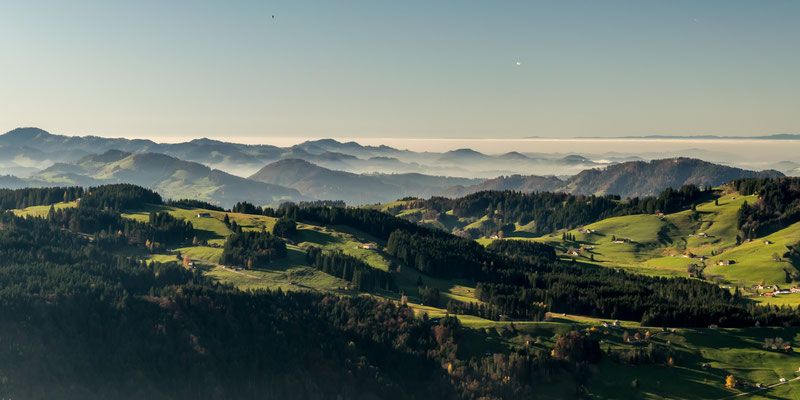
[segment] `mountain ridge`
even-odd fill
[[[31,179],[65,185],[74,184],[131,183],[154,189],[166,197],[175,198],[194,198],[228,206],[246,199],[263,204],[270,204],[285,200],[297,201],[307,199],[296,190],[278,185],[251,181],[195,162],[187,161],[159,153],[134,153],[115,150],[110,150],[101,154],[86,156],[74,164],[56,164],[31,177]]]
[[[430,196],[456,182],[475,182],[476,180],[409,173],[403,174],[357,174],[329,169],[301,159],[283,159],[267,165],[248,178],[257,181],[282,185],[296,189],[304,195],[326,200],[343,200],[349,204],[362,204],[391,201],[408,196]]]
[[[740,178],[765,177],[784,177],[783,173],[775,170],[753,171],[711,163],[702,160],[687,158],[670,158],[661,160],[643,161],[632,161],[614,164],[602,169],[598,168],[587,169],[565,180],[553,177],[513,175],[494,178],[473,186],[449,188],[439,194],[444,197],[455,198],[486,190],[513,190],[529,192],[552,191],[580,194],[615,194],[623,198],[655,195],[668,187],[676,188],[688,184],[699,186],[716,186]]]

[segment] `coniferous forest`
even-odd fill
[[[348,281],[353,295],[301,291],[239,290],[175,262],[146,262],[128,254],[133,247],[153,252],[191,242],[196,235],[194,226],[165,212],[150,212],[145,221],[124,217],[122,211],[166,204],[182,207],[202,205],[194,202],[165,202],[155,192],[129,184],[94,187],[9,191],[0,192],[0,202],[8,208],[75,201],[75,207],[51,208],[46,215],[22,217],[5,210],[0,216],[0,337],[3,341],[0,357],[8,367],[0,370],[0,396],[15,398],[241,398],[310,399],[361,398],[514,398],[535,396],[537,386],[554,376],[579,377],[583,368],[606,357],[617,362],[655,363],[673,359],[671,350],[657,347],[627,351],[602,350],[597,339],[573,331],[560,334],[552,349],[520,347],[500,355],[472,356],[462,343],[474,334],[453,317],[427,318],[402,303],[358,293],[384,293],[391,298],[405,295],[395,281],[396,268],[384,272],[351,255],[310,246],[304,248],[307,263],[318,271]],[[651,277],[559,259],[551,245],[526,241],[497,240],[486,246],[374,210],[320,206],[264,208],[241,202],[232,211],[278,218],[275,233],[245,229],[225,218],[232,232],[225,241],[219,263],[255,270],[287,256],[287,242],[297,234],[295,221],[352,227],[386,242],[385,253],[403,267],[436,278],[474,282],[476,303],[443,300],[438,289],[419,281],[418,293],[424,304],[446,304],[447,312],[496,320],[543,321],[551,312],[639,322],[650,327],[687,327],[800,326],[800,311],[791,307],[760,306],[742,301],[740,295],[698,279]],[[663,197],[677,197],[684,206],[703,192],[686,189]],[[772,183],[762,182],[758,188],[771,188]]]

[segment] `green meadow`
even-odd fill
[[[663,329],[643,326],[634,321],[621,321],[621,329],[604,328],[602,323],[611,321],[584,316],[553,314],[544,321],[494,321],[468,315],[457,315],[464,328],[459,354],[466,356],[502,353],[514,348],[550,349],[559,335],[572,330],[584,332],[602,341],[601,349],[628,350],[650,346],[670,349],[674,362],[636,365],[605,360],[593,367],[585,386],[590,398],[649,399],[720,399],[739,393],[724,387],[725,376],[734,375],[739,381],[774,385],[780,378],[793,379],[800,366],[800,356],[764,348],[764,339],[778,337],[795,344],[800,338],[800,328],[694,329]],[[531,239],[523,230],[534,225],[518,226],[518,231],[509,236],[515,240],[535,240],[552,244],[562,253],[568,249],[583,249],[578,256],[560,255],[565,258],[575,257],[582,262],[652,275],[685,276],[687,263],[705,262],[707,273],[723,276],[725,282],[752,284],[759,281],[784,283],[787,260],[775,261],[773,253],[783,254],[787,246],[800,241],[800,224],[793,225],[757,241],[735,245],[735,213],[745,199],[734,194],[721,196],[718,207],[711,202],[698,205],[696,213],[688,211],[665,216],[639,215],[611,218],[582,228],[596,230],[588,235],[576,229],[567,231],[576,241],[563,242],[561,233]],[[285,291],[315,290],[343,295],[368,295],[345,290],[349,283],[310,267],[305,259],[305,247],[316,246],[343,252],[361,259],[376,268],[387,271],[392,260],[383,250],[384,242],[352,228],[299,223],[297,235],[289,240],[289,257],[248,271],[218,265],[222,248],[201,245],[181,246],[157,255],[132,250],[131,255],[162,262],[179,261],[175,254],[189,255],[204,275],[243,290],[278,289]],[[408,295],[409,305],[419,314],[432,318],[445,316],[447,301],[477,302],[472,282],[437,279],[410,268],[402,267],[394,275],[397,286]],[[197,239],[220,246],[231,232],[223,222],[225,212],[165,206],[149,206],[144,209],[127,211],[125,217],[145,220],[152,211],[165,211],[179,218],[191,221],[197,232]],[[799,381],[742,397],[750,399],[800,398]],[[271,229],[276,219],[262,216],[228,213],[230,219],[246,229]],[[440,304],[420,305],[416,287],[419,280],[440,290]],[[774,297],[756,297],[751,300],[776,305],[800,305],[800,294]],[[565,393],[555,380],[551,386],[541,388],[543,396],[557,398]],[[33,207],[14,211],[21,215],[44,216],[50,207]],[[628,343],[623,340],[623,332],[651,336],[645,343]],[[736,263],[728,266],[712,266],[713,261],[732,258]],[[390,300],[400,301],[397,293],[371,293]],[[704,261],[686,258],[687,253],[707,257]],[[613,243],[612,237],[630,239],[630,243]],[[75,206],[69,203],[60,203],[57,208]],[[365,248],[365,244],[374,244],[376,248]],[[207,211],[211,217],[198,217]],[[492,240],[479,239],[484,245]]]
[[[46,206],[33,206],[22,209],[13,210],[14,214],[18,216],[46,217],[51,207],[50,204]],[[76,206],[76,202],[62,202],[51,205],[57,210],[67,208],[71,208]]]

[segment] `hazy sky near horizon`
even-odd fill
[[[23,126],[36,126],[59,134],[168,138],[207,137],[462,137],[487,138],[659,135],[759,135],[800,132],[800,1],[566,1],[562,2],[482,1],[135,1],[0,1],[0,132]]]

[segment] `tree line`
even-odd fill
[[[387,272],[375,268],[355,257],[350,256],[340,251],[324,251],[318,247],[311,246],[306,249],[306,259],[312,267],[328,274],[342,279],[351,282],[355,290],[367,292],[378,290],[397,291],[396,285],[391,275]]]
[[[32,206],[49,205],[61,202],[69,202],[74,201],[82,197],[85,190],[81,187],[49,187],[47,188],[25,188],[13,190],[9,189],[0,189],[0,210],[19,209],[26,208]]]
[[[286,244],[284,240],[268,232],[260,231],[246,231],[238,230],[227,237],[223,249],[220,259],[220,263],[225,265],[236,266],[251,269],[265,265],[277,259],[284,258],[287,256]]]
[[[794,177],[784,177],[780,178],[744,179],[735,180],[731,183],[732,187],[743,195],[758,195],[758,199],[750,203],[746,202],[741,206],[737,216],[737,224],[742,239],[753,239],[757,237],[764,236],[800,221],[800,178]]]
[[[481,218],[488,215],[490,221],[489,225],[495,230],[509,230],[515,223],[526,225],[533,221],[537,222],[532,228],[535,234],[547,234],[562,229],[571,229],[611,217],[636,214],[672,213],[686,209],[710,196],[710,191],[704,191],[693,185],[685,185],[678,189],[668,188],[657,196],[631,199],[622,202],[618,195],[597,196],[577,195],[549,192],[532,193],[512,191],[482,191],[460,198],[453,199],[441,197],[433,197],[428,200],[413,199],[405,208],[421,208],[434,211],[442,219],[451,217],[446,213],[452,210],[452,215],[459,218]],[[394,208],[395,213],[402,208]]]
[[[800,324],[800,311],[790,308],[777,310],[758,306],[746,306],[739,296],[710,283],[694,279],[651,277],[628,273],[613,269],[560,261],[554,257],[554,251],[543,244],[524,245],[508,240],[509,243],[494,244],[485,249],[471,241],[453,237],[445,238],[397,231],[393,233],[386,251],[409,265],[443,279],[470,278],[476,281],[476,298],[493,306],[498,315],[539,320],[547,310],[606,318],[640,321],[644,324],[654,326],[753,326],[757,320],[772,324]]]

